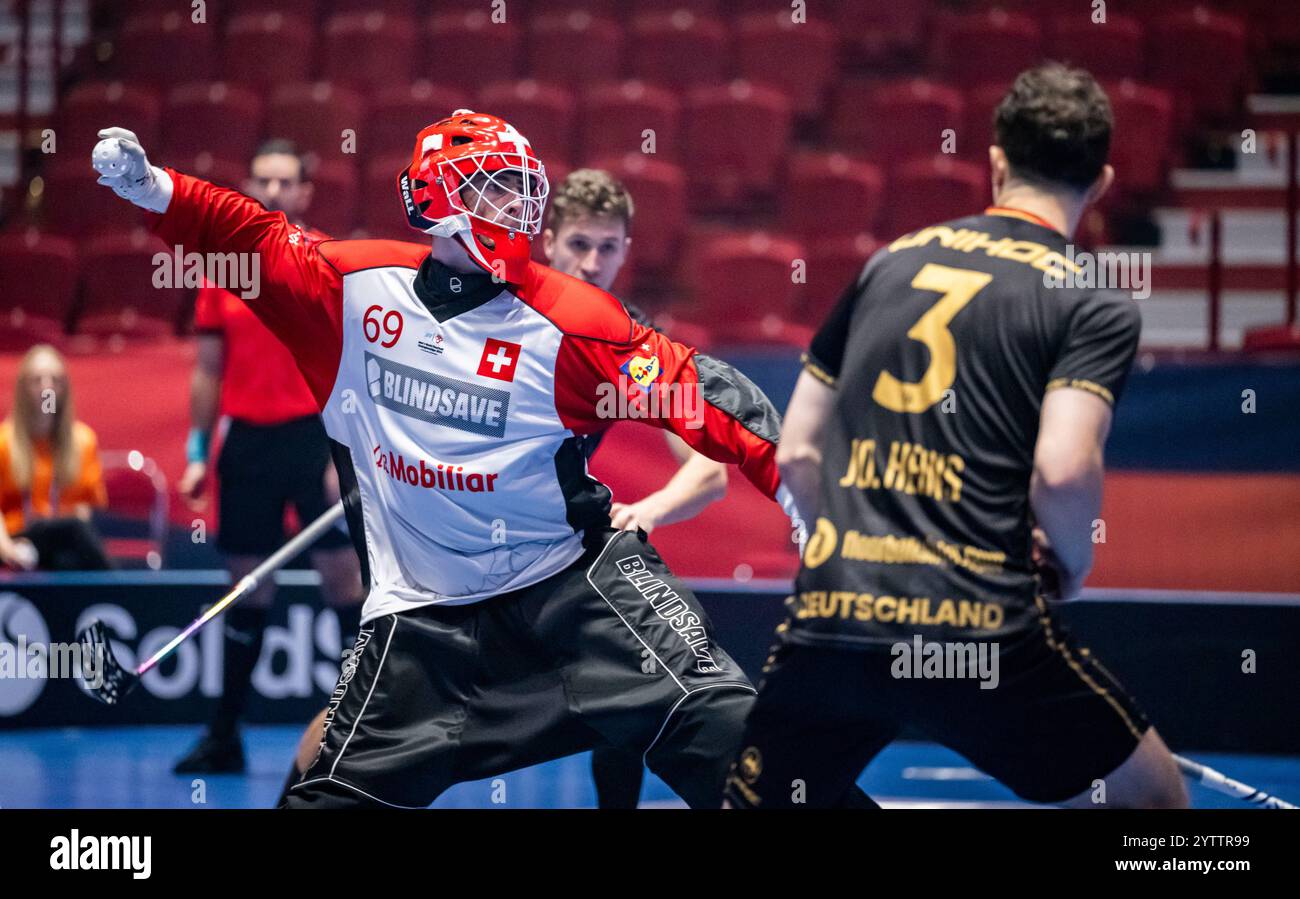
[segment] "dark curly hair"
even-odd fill
[[[1028,180],[1052,182],[1083,191],[1094,182],[1107,162],[1113,126],[1112,110],[1105,92],[1088,71],[1051,63],[1021,72],[995,111],[996,144],[1004,150],[1014,175]]]
[[[622,184],[608,172],[595,169],[578,169],[569,174],[552,195],[548,211],[547,226],[557,231],[566,222],[589,216],[608,216],[621,220],[630,236],[634,208],[631,197]]]

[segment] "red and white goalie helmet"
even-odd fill
[[[488,272],[514,284],[522,282],[529,259],[531,240],[541,229],[543,211],[549,188],[544,168],[525,137],[499,117],[463,109],[419,132],[411,164],[399,174],[399,189],[411,226],[426,234],[459,240],[471,257]]]

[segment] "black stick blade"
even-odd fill
[[[138,684],[139,678],[135,673],[122,667],[113,654],[107,633],[101,621],[95,620],[78,635],[82,648],[83,683],[91,696],[108,705],[115,705]]]

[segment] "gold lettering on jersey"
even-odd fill
[[[890,564],[922,564],[938,566],[943,564],[943,558],[922,541],[914,537],[908,537],[864,535],[854,529],[845,532],[841,557],[850,560]]]
[[[879,596],[852,591],[832,590],[816,590],[799,593],[794,616],[799,619],[833,619],[926,626],[945,626],[964,629],[993,630],[1001,626],[1005,618],[1005,610],[1000,603],[948,598],[936,601],[928,597]]]
[[[884,489],[928,497],[941,502],[960,502],[965,461],[958,454],[947,454],[905,441],[892,441],[885,459],[883,477],[879,474],[876,454],[877,444],[874,439],[853,438],[851,442],[847,469],[838,482],[840,487],[867,490]]]
[[[917,564],[944,567],[949,563],[975,573],[989,574],[1001,572],[1006,562],[1005,552],[955,544],[934,538],[924,541],[912,536],[902,537],[891,535],[865,535],[856,530],[845,531],[839,557],[847,560],[883,564]],[[821,550],[817,556],[819,566],[830,553]]]
[[[941,298],[924,313],[907,332],[907,337],[927,347],[930,359],[926,369],[916,382],[903,381],[887,370],[880,371],[872,393],[873,400],[885,408],[898,413],[922,413],[941,400],[945,391],[952,386],[956,376],[956,345],[949,326],[953,320],[972,299],[992,281],[993,276],[987,273],[958,269],[931,263],[923,266],[911,282],[911,287],[923,291],[931,291],[941,294]]]
[[[839,482],[840,487],[855,487],[859,489],[877,489],[880,485],[880,480],[876,472],[876,460],[875,455],[876,443],[874,439],[856,439],[852,440],[848,469]]]
[[[935,242],[944,248],[967,253],[982,251],[990,257],[1028,265],[1037,270],[1055,273],[1063,277],[1065,272],[1082,273],[1082,267],[1072,259],[1040,243],[1007,237],[995,238],[988,232],[937,225],[925,228],[897,239],[888,248],[889,252],[926,246]]]
[[[814,532],[806,544],[803,560],[803,564],[808,568],[816,568],[829,559],[834,553],[837,543],[837,532],[833,523],[825,517],[819,517],[815,525]]]
[[[932,545],[936,551],[953,564],[976,573],[996,573],[1001,571],[1006,561],[1006,554],[1000,551],[979,549],[978,547],[953,545],[941,540],[933,540]]]

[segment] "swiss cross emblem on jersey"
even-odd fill
[[[522,348],[520,344],[488,338],[485,345],[477,372],[478,375],[509,382],[513,381],[517,364]]]

